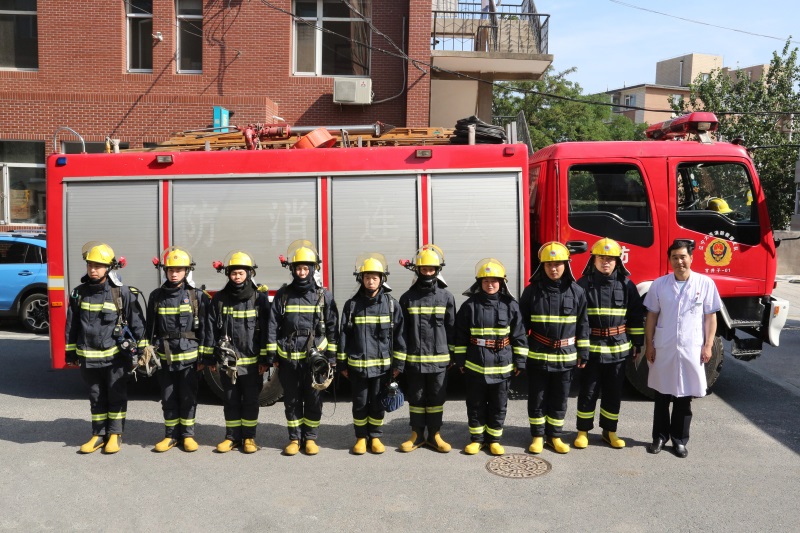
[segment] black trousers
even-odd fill
[[[111,365],[100,368],[87,368],[81,365],[81,376],[89,388],[89,396],[93,435],[104,436],[112,434],[123,434],[127,407],[127,390],[128,376],[124,364],[120,361],[114,360]]]
[[[165,429],[165,438],[194,437],[195,416],[197,404],[198,376],[195,365],[177,370],[162,369],[157,372],[157,376],[161,389],[162,410],[164,415]]]
[[[468,370],[465,374],[466,388],[466,401],[469,429],[472,442],[498,442],[502,436],[507,409],[508,393],[510,380],[506,379],[500,382],[491,384],[486,383],[484,376],[476,374]]]
[[[322,398],[320,392],[311,386],[311,374],[307,365],[303,363],[297,365],[280,361],[278,377],[283,389],[284,394],[283,398],[288,431],[290,440],[317,440],[317,429],[320,424],[322,409]]]
[[[586,366],[578,371],[580,387],[577,408],[577,430],[582,431],[590,431],[594,426],[595,409],[598,397],[601,397],[599,426],[603,429],[612,432],[616,432],[618,423],[621,403],[621,393],[625,378],[625,360],[608,363],[602,363],[596,359],[592,359],[587,362]]]
[[[653,426],[652,434],[653,440],[661,438],[666,441],[670,439],[675,443],[688,444],[692,415],[691,404],[692,396],[678,397],[655,391]],[[669,407],[671,401],[673,405],[671,417]]]
[[[406,378],[406,397],[409,403],[410,421],[411,428],[421,428],[428,427],[429,432],[435,433],[442,427],[443,409],[446,398],[446,390],[447,372],[445,368],[440,371],[433,373],[410,372],[405,374]]]
[[[369,378],[354,375],[351,370],[349,376],[352,388],[352,413],[356,438],[379,438],[383,435],[382,427],[384,419],[385,410],[379,399],[379,394],[386,381],[386,375]]]
[[[528,404],[528,411],[531,435],[535,437],[541,437],[546,436],[554,438],[562,437],[570,387],[574,372],[574,368],[562,371],[550,371],[536,367],[529,366],[527,370],[529,383]]]
[[[236,383],[232,384],[226,372],[219,372],[224,391],[224,414],[226,425],[226,438],[235,441],[251,438],[255,438],[259,412],[259,396],[263,383],[263,378],[254,370],[252,374],[241,375],[237,377]]]

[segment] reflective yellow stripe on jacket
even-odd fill
[[[363,360],[353,359],[348,357],[347,359],[348,365],[355,368],[359,368],[364,369],[370,367],[382,366],[384,365],[389,366],[391,362],[390,358],[375,359]]]
[[[587,308],[587,314],[590,316],[625,316],[627,311],[625,308]]]
[[[577,323],[577,316],[574,315],[568,316],[536,315],[530,315],[531,322],[538,323],[549,323],[572,324]]]
[[[470,361],[466,361],[464,366],[468,369],[481,374],[485,375],[502,374],[509,373],[513,371],[513,364],[509,364],[504,366],[498,367],[484,367]]]
[[[183,313],[192,313],[192,307],[188,304],[182,304],[178,307],[157,307],[157,313],[160,315],[177,315]]]

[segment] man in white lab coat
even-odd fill
[[[692,416],[691,405],[692,398],[705,396],[707,387],[705,365],[711,358],[716,332],[716,314],[721,308],[720,296],[712,279],[691,270],[694,241],[677,238],[670,246],[667,252],[673,272],[654,280],[643,303],[648,310],[645,331],[646,355],[649,365],[648,385],[656,391],[652,437],[648,452],[655,454],[660,452],[667,440],[671,438],[675,455],[684,459],[688,454],[687,445]],[[671,418],[669,410],[670,401],[673,405]]]

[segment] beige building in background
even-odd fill
[[[606,91],[613,103],[621,106],[613,108],[614,112],[625,116],[637,123],[655,124],[675,117],[671,110],[670,105],[681,97],[689,97],[689,85],[699,79],[707,79],[713,71],[718,69],[732,77],[738,72],[744,72],[748,79],[757,80],[769,69],[769,64],[734,69],[723,66],[723,57],[719,55],[692,53],[660,61],[656,65],[655,83],[651,84],[647,83]],[[645,109],[628,109],[622,106],[640,107]]]

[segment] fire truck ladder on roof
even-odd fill
[[[440,128],[400,128],[387,124],[377,122],[373,124],[348,126],[292,127],[284,123],[278,124],[250,124],[244,127],[228,126],[226,132],[217,131],[221,128],[212,128],[175,132],[171,138],[152,147],[139,149],[131,149],[125,151],[183,151],[224,150],[287,149],[292,147],[305,136],[310,138],[316,134],[323,136],[330,140],[326,146],[337,147],[362,146],[389,146],[449,144],[454,129]]]

